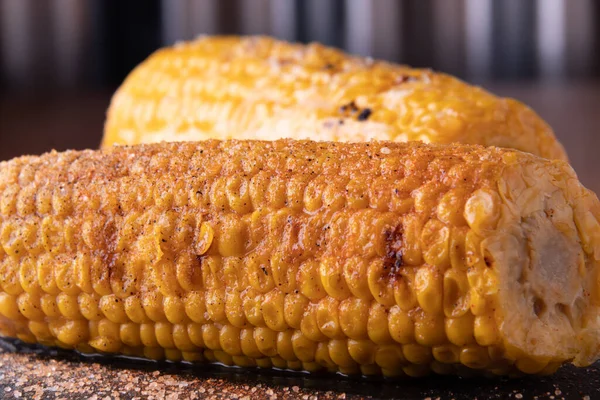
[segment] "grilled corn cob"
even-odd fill
[[[221,139],[256,139],[271,140],[283,137],[302,139],[344,141],[383,140],[446,143],[456,142],[515,148],[548,158],[566,159],[566,154],[548,125],[530,109],[516,100],[500,98],[448,75],[350,56],[340,51],[316,44],[306,46],[279,41],[265,37],[204,37],[195,41],[160,50],[134,70],[114,96],[108,112],[103,145],[148,143],[162,141]]]
[[[138,356],[313,371],[418,376],[431,371],[444,374],[478,369],[494,373],[551,373],[564,361],[586,366],[600,356],[600,205],[596,196],[582,187],[567,163],[547,160],[516,151],[465,145],[444,146],[415,143],[375,142],[354,144],[284,140],[272,141],[214,141],[169,143],[24,157],[0,164],[0,331],[3,335],[52,346]]]

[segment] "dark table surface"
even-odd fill
[[[437,399],[508,398],[523,399],[536,398],[563,399],[600,399],[600,363],[587,369],[563,368],[553,377],[510,380],[431,378],[409,381],[371,381],[344,379],[337,377],[310,377],[277,373],[262,373],[214,368],[195,368],[149,363],[133,364],[127,361],[85,359],[65,353],[55,354],[40,354],[34,350],[20,352],[0,349],[0,398],[80,399],[96,395],[95,399],[170,398],[275,398],[326,399],[371,397],[376,398]],[[38,154],[50,150],[93,148],[99,145],[110,92],[81,93],[13,97],[0,96],[0,161],[24,154]],[[540,85],[532,84],[489,84],[484,86],[501,95],[514,97],[530,105],[549,122],[566,148],[573,166],[584,184],[596,192],[600,190],[600,82],[593,83]]]
[[[600,363],[582,370],[566,365],[551,377],[499,378],[440,376],[412,379],[350,378],[330,375],[310,375],[280,371],[261,371],[227,367],[192,365],[98,357],[85,357],[62,350],[54,350],[19,344],[13,340],[0,340],[0,398],[67,399],[240,399],[300,399],[305,400],[328,399],[417,399],[421,400],[512,399],[571,399],[600,400]]]

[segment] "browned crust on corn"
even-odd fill
[[[393,375],[455,372],[461,368],[483,369],[504,375],[515,368],[528,373],[547,373],[573,358],[582,366],[598,358],[598,328],[600,235],[598,199],[581,187],[568,165],[509,150],[459,145],[446,146],[376,142],[357,144],[280,141],[271,142],[241,141],[160,144],[95,151],[52,153],[37,157],[22,157],[0,165],[0,333],[20,339],[88,351],[105,351],[157,358],[215,361],[238,365]],[[513,285],[513,263],[531,258],[533,272],[546,270],[520,249],[547,254],[546,242],[561,245],[567,257],[581,257],[582,263],[566,266],[564,309],[556,316],[552,297]],[[572,333],[557,333],[532,347],[519,333],[555,318],[574,326]],[[528,303],[534,295],[546,302],[547,313]],[[532,274],[520,276],[528,283],[538,279]],[[506,287],[515,288],[509,297],[501,293]],[[514,252],[502,248],[515,243]],[[548,277],[548,289],[556,284]]]

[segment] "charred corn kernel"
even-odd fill
[[[238,138],[271,140],[283,137],[338,141],[388,140],[399,141],[419,140],[436,143],[460,142],[514,148],[550,158],[566,159],[565,153],[549,126],[529,108],[516,100],[500,98],[480,88],[469,85],[449,75],[352,56],[335,49],[314,43],[307,45],[287,43],[267,37],[205,37],[158,51],[133,71],[111,101],[102,146],[170,141]],[[244,213],[249,206],[243,176],[223,180],[218,186],[223,206]],[[335,199],[341,202],[343,198],[328,195],[326,190],[313,183],[305,201],[310,210]],[[15,195],[7,196],[3,203],[8,210],[15,207]],[[369,199],[353,197],[349,204],[365,207]],[[55,196],[52,190],[47,201],[53,204],[65,196],[59,191]]]
[[[596,224],[600,211],[597,198],[580,186],[566,164],[498,148],[369,142],[349,144],[284,140],[272,142],[234,141],[150,145],[97,152],[69,152],[22,158],[0,164],[0,196],[5,196],[7,214],[0,214],[0,334],[59,347],[173,360],[192,360],[249,366],[335,371],[345,373],[421,376],[427,372],[468,374],[475,369],[503,375],[516,371],[546,374],[568,360],[584,366],[598,358],[598,266]],[[22,217],[25,207],[11,206],[11,198],[21,196],[19,183],[9,176],[19,170],[35,170],[36,180],[26,184],[28,196],[49,191],[50,208]],[[32,236],[48,233],[48,248],[19,247],[25,217]],[[369,201],[363,209],[354,207],[346,192],[349,182],[362,183]],[[70,200],[53,199],[55,186],[68,185]],[[409,208],[391,206],[399,199],[415,202]],[[206,199],[190,200],[197,190],[206,191]],[[261,190],[252,174],[264,177]]]

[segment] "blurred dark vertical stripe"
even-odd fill
[[[434,40],[432,28],[433,24],[433,17],[432,2],[429,0],[405,0],[403,4],[402,23],[404,27],[403,46],[404,51],[402,59],[400,61],[416,67],[432,67],[434,59],[433,55],[434,45]]]
[[[593,66],[592,69],[594,72],[594,76],[600,77],[600,1],[593,1],[592,4],[594,19],[593,27],[594,33],[593,38],[595,38],[592,51],[595,56],[592,62]]]
[[[433,0],[433,21],[432,25],[433,41],[433,63],[430,65],[444,72],[461,77],[465,77],[466,57],[465,49],[466,51],[465,10],[465,4],[464,0]]]
[[[510,0],[494,0],[493,5],[493,26],[492,43],[493,47],[492,70],[494,77],[503,79],[508,78],[529,78],[535,76],[537,63],[536,56],[535,33],[536,20],[535,15],[535,5],[534,1]]]
[[[110,85],[118,85],[130,71],[161,45],[160,0],[154,0],[124,1],[110,0],[101,2],[99,12],[102,23],[101,28],[102,57],[104,61],[105,69],[104,82]]]
[[[241,8],[239,4],[240,0],[219,0],[218,5],[218,20],[220,33],[225,34],[239,34],[240,30]],[[267,12],[267,10],[253,10],[256,12]]]

